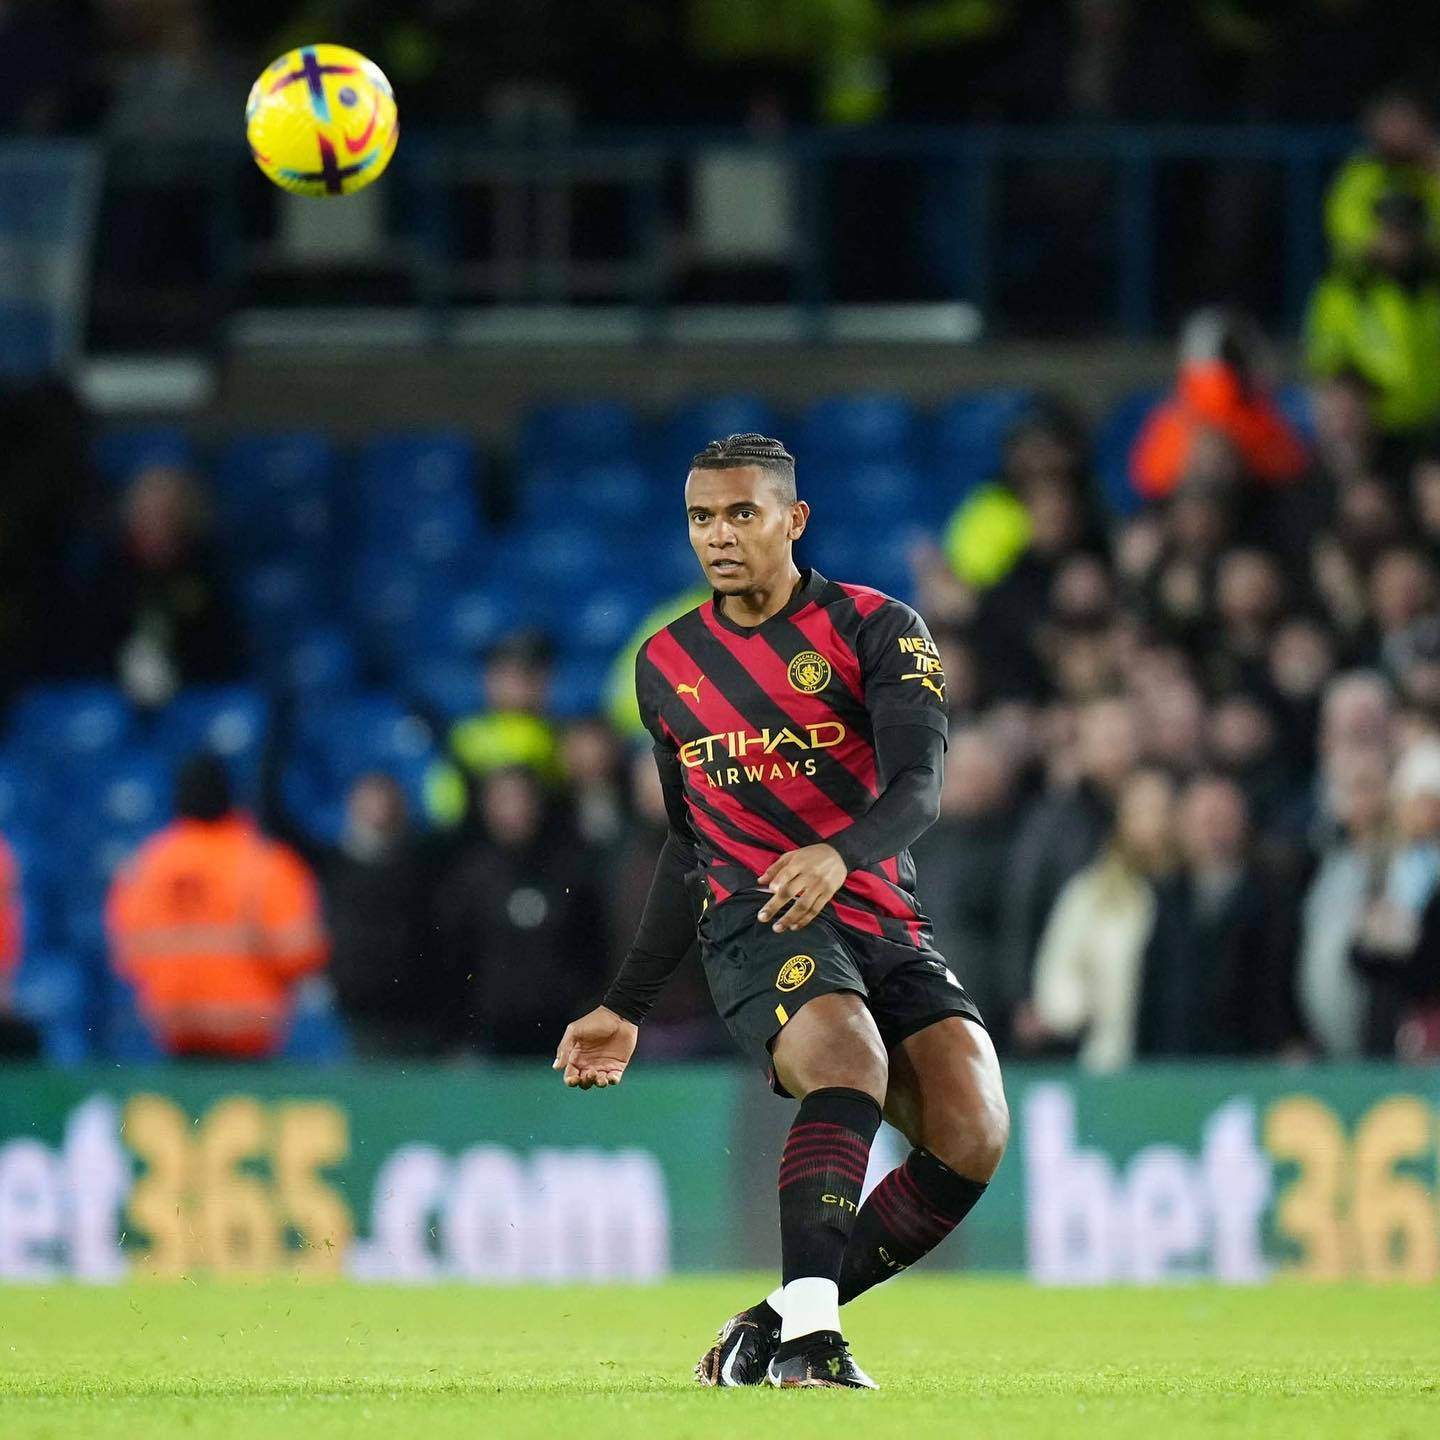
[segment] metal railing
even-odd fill
[[[760,140],[737,132],[691,130],[498,136],[487,132],[406,133],[388,179],[374,263],[394,279],[387,298],[427,316],[426,333],[442,339],[455,333],[457,311],[490,305],[609,305],[659,319],[670,306],[728,298],[764,270],[763,299],[794,307],[821,335],[826,308],[836,303],[963,302],[976,308],[988,333],[1044,333],[1047,295],[1089,334],[1154,336],[1188,306],[1228,297],[1252,301],[1271,325],[1293,327],[1324,264],[1323,195],[1330,173],[1356,139],[1344,128],[1189,126],[1149,128],[889,128],[805,131]],[[193,291],[197,325],[241,304],[310,303],[305,285],[292,286],[284,302],[255,292],[255,277],[276,264],[275,217],[284,200],[251,167],[237,143],[118,142],[106,150],[106,193],[97,251],[97,301],[144,317],[157,244],[189,247],[167,291],[165,314],[174,317],[176,292]],[[721,275],[696,296],[689,237],[695,222],[687,191],[707,157],[722,152],[767,162],[784,176],[789,241],[772,262]],[[146,207],[187,219],[184,238],[134,217]],[[1255,294],[1216,295],[1213,276],[1230,273]],[[370,291],[361,286],[339,302],[366,304]]]

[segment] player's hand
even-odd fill
[[[778,933],[800,929],[809,924],[822,910],[844,883],[848,870],[838,851],[828,844],[817,844],[798,849],[780,857],[758,877],[761,886],[771,891],[771,896],[756,916],[761,923],[775,922],[772,928]]]
[[[552,1069],[563,1070],[565,1085],[585,1090],[618,1085],[637,1044],[638,1026],[601,1005],[568,1026],[558,1048]]]

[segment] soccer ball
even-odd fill
[[[247,139],[257,166],[277,185],[296,194],[319,197],[351,194],[372,182],[386,170],[398,140],[398,119],[392,88],[379,67],[355,51],[339,45],[319,44],[297,48],[276,59],[255,82],[246,104]]]

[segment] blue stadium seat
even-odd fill
[[[424,774],[436,756],[437,737],[419,715],[389,694],[373,692],[316,701],[302,706],[298,716],[295,740],[283,779],[285,799],[295,817],[320,839],[333,840],[340,831],[345,795],[354,781],[368,771],[388,774],[402,785],[418,812],[423,796]]]
[[[473,662],[484,655],[496,642],[519,627],[536,624],[536,614],[515,585],[502,577],[502,583],[465,591],[454,597],[442,622],[446,650],[451,656]]]
[[[501,583],[522,587],[557,587],[568,594],[595,585],[614,562],[606,557],[614,555],[618,546],[627,553],[631,547],[630,537],[604,534],[590,525],[553,526],[520,530],[507,535],[497,548],[494,559],[494,574]]]
[[[683,478],[690,459],[712,440],[724,438],[731,434],[752,432],[775,436],[780,428],[779,418],[773,408],[759,396],[735,393],[701,397],[677,404],[660,426],[657,462],[677,486]]]
[[[0,834],[12,840],[17,836],[44,832],[53,791],[45,782],[43,767],[20,754],[0,753]]]
[[[795,453],[802,469],[805,464],[835,457],[851,460],[870,459],[890,461],[909,459],[917,441],[917,421],[910,402],[904,396],[872,392],[831,396],[813,403],[801,422]]]
[[[451,606],[455,581],[444,569],[427,568],[405,558],[388,558],[371,555],[356,562],[348,578],[349,613],[370,660],[386,666],[417,654],[445,653],[448,643],[443,621]]]
[[[416,495],[411,502],[391,515],[368,539],[372,553],[410,560],[425,567],[471,574],[481,574],[484,558],[484,534],[475,500],[471,495],[459,491]]]
[[[352,1058],[354,1046],[327,981],[308,981],[298,987],[289,1030],[280,1052],[280,1059],[296,1063],[333,1064]]]
[[[164,465],[192,469],[198,464],[196,450],[190,438],[179,428],[155,426],[108,430],[99,437],[94,445],[93,458],[103,480],[112,487],[119,489],[142,470],[154,465]]]
[[[525,421],[520,437],[519,456],[522,471],[543,465],[593,465],[633,458],[637,448],[638,431],[634,414],[628,405],[616,401],[593,399],[548,405],[532,411]]]
[[[402,671],[400,686],[407,699],[423,705],[447,723],[478,712],[484,707],[482,668],[475,660],[435,658],[416,661]]]
[[[43,1058],[48,1064],[62,1066],[83,1064],[91,1055],[86,987],[83,969],[74,955],[62,950],[27,950],[15,982],[15,1002],[17,1011],[37,1027],[40,1033]]]
[[[262,657],[309,626],[329,609],[326,580],[307,559],[289,558],[273,560],[250,567],[241,574],[237,586],[239,608],[250,631],[250,638]]]
[[[322,551],[337,540],[338,527],[334,506],[335,454],[329,438],[319,432],[296,432],[270,435],[253,435],[231,441],[221,452],[217,474],[224,546],[237,554],[262,555]]]
[[[812,523],[823,529],[832,526],[857,526],[870,533],[921,522],[926,518],[922,505],[924,487],[918,472],[905,462],[861,461],[851,464],[832,462],[809,470],[809,486],[804,495],[819,507]]]
[[[4,837],[11,851],[16,868],[22,916],[22,954],[48,946],[59,931],[58,887],[56,880],[56,858],[52,852],[53,837],[50,831],[44,830],[32,834],[4,829]]]
[[[839,582],[869,586],[908,603],[913,603],[914,587],[907,552],[915,532],[905,529],[867,535],[849,531],[828,529],[800,541],[797,554],[801,564],[813,564],[828,578]]]
[[[372,440],[362,450],[359,462],[359,492],[368,517],[381,519],[399,510],[416,498],[451,493],[475,497],[479,465],[474,445],[464,433],[446,431],[425,431],[385,436]]]
[[[1095,444],[1095,468],[1102,501],[1112,515],[1125,516],[1135,513],[1143,503],[1130,481],[1129,455],[1145,418],[1166,393],[1165,387],[1148,387],[1131,394],[1111,409],[1099,426]]]
[[[567,644],[589,651],[615,651],[626,641],[655,602],[656,597],[647,587],[602,585],[579,596],[570,619],[563,632]]]
[[[336,624],[321,624],[308,627],[269,656],[268,674],[284,688],[301,695],[342,693],[357,688],[360,670],[360,661],[356,645],[348,630]]]
[[[172,819],[177,755],[164,754],[151,750],[128,750],[105,757],[100,763],[86,767],[84,787],[70,798],[64,823],[67,829],[78,834],[120,838],[126,842],[152,833]]]
[[[223,758],[237,794],[247,803],[253,804],[257,797],[261,754],[270,722],[268,702],[260,691],[246,686],[197,687],[181,692],[159,718],[155,740],[162,753],[177,759],[199,750],[207,750]]]
[[[133,989],[107,968],[101,980],[104,1015],[104,1052],[109,1059],[127,1064],[148,1064],[165,1060],[165,1054],[150,1033],[139,1014]]]
[[[1024,415],[1034,399],[1029,391],[1015,389],[977,392],[958,395],[938,412],[930,439],[936,474],[946,492],[945,514],[959,504],[973,488],[996,477],[1002,468],[1004,440],[1012,426]]]
[[[613,654],[608,652],[570,652],[562,655],[555,667],[550,690],[550,708],[556,716],[563,719],[592,715],[603,711],[605,683],[613,661]]]
[[[119,690],[99,684],[77,683],[37,687],[27,691],[16,701],[11,714],[8,740],[24,756],[48,755],[59,760],[100,755],[120,749],[130,738],[135,717]]]

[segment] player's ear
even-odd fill
[[[799,539],[805,530],[810,512],[810,508],[807,503],[802,500],[797,500],[791,508],[791,514],[788,538],[792,541]]]

